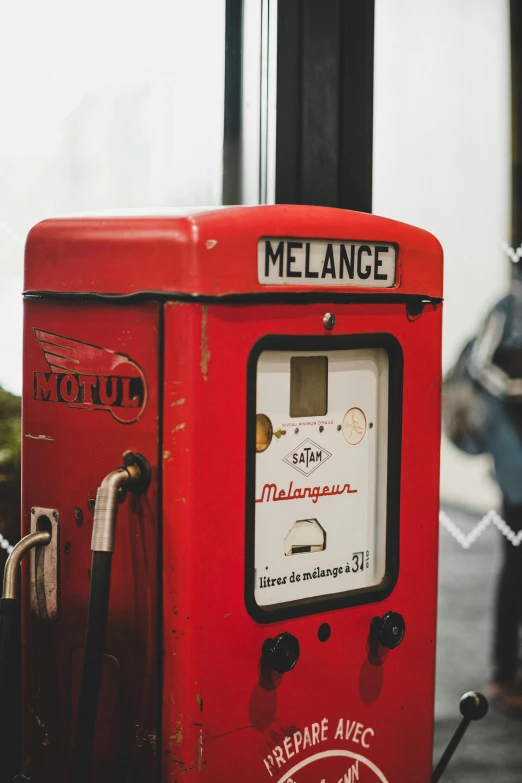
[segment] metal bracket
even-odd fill
[[[30,595],[31,610],[34,615],[43,619],[54,620],[58,619],[59,609],[59,510],[40,507],[32,507],[31,512],[31,532],[46,530],[51,533],[51,541],[47,546],[34,548],[31,552]]]

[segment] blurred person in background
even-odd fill
[[[446,432],[455,445],[470,454],[489,453],[493,459],[494,475],[503,496],[502,512],[504,520],[515,534],[522,530],[522,269],[513,281],[510,292],[496,303],[482,325],[476,338],[467,344],[457,362],[445,380],[443,395],[443,418]],[[522,677],[519,672],[519,633],[522,620],[522,546],[502,535],[502,564],[497,583],[494,613],[494,630],[492,656],[493,669],[487,693],[494,706],[506,714],[522,717]]]

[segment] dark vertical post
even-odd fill
[[[351,0],[347,2],[341,2],[342,12],[341,73],[340,98],[340,142],[339,155],[340,159],[339,206],[371,213],[372,204],[373,126],[374,46],[374,2]]]
[[[522,241],[522,4],[517,0],[510,0],[510,27],[511,49],[511,115],[512,159],[512,195],[511,218],[511,242],[514,247],[518,247]]]
[[[223,204],[241,204],[241,190],[242,168],[241,164],[242,132],[241,109],[242,91],[242,38],[243,16],[243,0],[226,0],[225,60],[224,130],[223,151],[223,173],[222,200]]]
[[[276,121],[276,203],[300,203],[301,185],[302,111],[302,80],[301,76],[303,40],[303,0],[279,0],[278,5],[277,34],[277,98]]]
[[[302,94],[301,119],[299,131],[302,135],[301,160],[301,202],[327,206],[337,206],[339,202],[339,163],[342,97],[341,92],[341,38],[340,34],[341,8],[339,0],[321,0],[321,2],[303,2],[303,42],[301,68]]]
[[[278,0],[278,45],[276,171],[276,202],[281,203],[305,203],[342,207],[371,212],[372,175],[373,113],[374,0]]]

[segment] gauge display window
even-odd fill
[[[380,600],[392,590],[398,574],[398,554],[402,389],[402,352],[398,341],[388,333],[345,337],[266,337],[255,346],[249,361],[248,441],[247,474],[246,599],[250,613],[260,622],[332,608]],[[269,443],[259,432],[272,434]]]
[[[323,355],[308,356],[304,355],[290,356],[290,400],[289,413],[291,417],[325,416],[327,412],[328,398],[327,392],[328,386],[328,357]]]

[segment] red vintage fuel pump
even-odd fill
[[[184,781],[280,783],[428,783],[431,775],[435,643],[441,369],[442,253],[438,240],[423,230],[382,218],[330,208],[269,206],[151,217],[96,217],[45,221],[31,230],[26,248],[24,396],[23,531],[48,531],[51,542],[38,548],[24,570],[23,665],[23,774],[41,783],[75,780]]]

